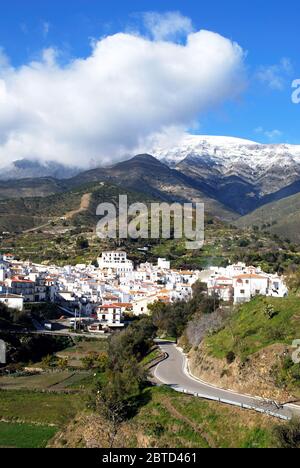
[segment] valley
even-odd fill
[[[176,393],[167,386],[153,386],[156,370],[151,371],[151,364],[162,356],[153,338],[176,338],[188,355],[191,372],[209,385],[216,385],[221,393],[223,389],[281,403],[299,400],[299,368],[288,360],[293,339],[297,338],[300,283],[297,274],[300,268],[299,238],[297,232],[300,188],[289,172],[282,172],[280,183],[275,182],[278,177],[273,162],[266,168],[262,161],[256,172],[249,176],[249,167],[244,167],[242,160],[251,150],[257,157],[258,151],[278,153],[284,149],[261,148],[252,142],[230,141],[232,151],[225,167],[218,163],[219,152],[228,154],[228,141],[199,143],[198,139],[179,152],[142,154],[109,167],[95,168],[63,179],[50,177],[0,181],[0,255],[13,254],[17,260],[42,268],[73,268],[77,265],[89,265],[96,269],[100,252],[125,250],[136,269],[141,264],[156,264],[159,259],[168,259],[174,272],[197,271],[229,266],[239,262],[261,269],[267,274],[286,274],[293,286],[289,297],[280,299],[258,297],[243,305],[229,304],[201,293],[185,303],[166,303],[158,301],[147,317],[132,317],[129,313],[125,329],[102,340],[85,340],[84,335],[61,337],[20,335],[21,327],[27,327],[32,313],[38,310],[39,321],[53,314],[38,304],[27,310],[13,326],[19,331],[13,339],[2,331],[13,352],[21,353],[11,374],[0,376],[0,445],[32,446],[37,447],[110,447],[111,421],[97,406],[96,387],[105,400],[107,393],[121,385],[121,394],[115,394],[129,408],[120,425],[113,447],[273,447],[283,444],[277,433],[289,429],[291,423],[237,408]],[[98,218],[95,211],[99,203],[112,201],[117,207],[119,195],[128,195],[128,203],[175,202],[201,202],[205,204],[205,244],[201,250],[189,251],[185,249],[185,239],[150,239],[100,240],[95,231]],[[42,345],[43,353],[28,363],[28,352],[35,352],[35,338]],[[277,314],[270,319],[264,311],[272,306]],[[2,326],[11,330],[11,324],[2,319]],[[24,373],[24,364],[35,369]],[[18,407],[24,399],[26,403],[21,411]],[[43,409],[43,415],[36,411],[36,405]],[[232,426],[223,423],[229,418]],[[218,314],[217,326],[213,315]]]

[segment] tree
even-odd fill
[[[92,369],[96,369],[100,372],[104,372],[106,370],[108,362],[108,358],[107,353],[103,352],[99,353],[92,352],[85,356],[82,360],[82,361],[84,368],[89,370]]]
[[[300,419],[294,419],[287,424],[286,424],[275,427],[274,431],[274,435],[276,443],[279,448],[300,448]]]
[[[84,250],[89,248],[89,244],[88,240],[82,237],[79,237],[76,242],[76,244],[79,249]]]
[[[53,356],[49,355],[45,356],[42,360],[42,365],[43,367],[47,367],[47,368],[52,366],[53,364]]]
[[[107,428],[109,447],[113,448],[116,438],[122,423],[128,419],[137,405],[137,400],[139,396],[143,380],[144,374],[134,358],[133,358],[124,365],[122,371],[108,371],[105,379],[105,383],[99,382],[96,388],[96,408],[101,417],[106,421]]]
[[[168,304],[157,302],[149,306],[149,309],[152,313],[152,319],[155,326],[162,332],[175,338],[179,338],[183,333],[188,323],[196,313],[210,314],[217,310],[220,302],[219,298],[215,294],[212,298],[207,296],[207,286],[200,282],[197,282],[193,287],[193,296],[191,300],[187,302],[177,302],[172,304]]]
[[[66,358],[62,357],[60,358],[58,358],[56,366],[57,365],[58,368],[59,366],[59,368],[64,370],[65,369],[68,367],[69,361],[67,357]]]
[[[229,365],[233,363],[235,361],[236,357],[235,353],[232,351],[231,351],[227,353],[226,358],[227,362]]]

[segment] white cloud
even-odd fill
[[[4,49],[1,46],[0,48],[0,72],[2,68],[3,69],[8,69],[9,65],[9,59],[5,53]]]
[[[49,33],[50,29],[51,26],[49,22],[45,21],[44,21],[42,25],[42,29],[44,38],[48,38],[47,37]]]
[[[288,77],[290,77],[293,71],[293,67],[290,59],[286,58],[282,58],[279,64],[263,67],[260,68],[257,74],[257,78],[262,82],[266,84],[273,90],[280,91],[284,89],[288,81]]]
[[[191,19],[182,15],[181,13],[177,12],[169,12],[162,14],[155,12],[148,12],[143,15],[146,28],[149,30],[155,40],[172,40],[176,39],[179,35],[185,35],[185,36],[193,31],[193,28]]]
[[[244,83],[243,67],[244,55],[242,49],[235,43],[213,32],[201,31],[188,34],[185,45],[161,41],[152,41],[137,35],[121,33],[106,37],[94,43],[90,56],[83,59],[75,59],[66,65],[59,64],[56,51],[52,48],[44,51],[40,60],[29,63],[17,69],[12,68],[6,59],[0,59],[0,162],[2,166],[13,160],[23,158],[37,158],[87,166],[92,159],[104,164],[113,162],[141,147],[153,135],[175,129],[185,130],[204,113],[228,99],[234,98],[242,90]]]
[[[255,133],[261,134],[266,137],[271,141],[274,141],[283,136],[283,132],[277,129],[271,130],[266,130],[262,127],[259,127],[255,129]]]

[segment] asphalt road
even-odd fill
[[[159,345],[163,352],[167,353],[168,357],[165,361],[161,362],[154,370],[154,377],[158,382],[169,386],[178,391],[185,390],[189,393],[204,395],[208,397],[229,401],[236,404],[248,405],[257,409],[272,412],[279,416],[285,416],[290,418],[294,416],[300,417],[300,405],[298,408],[293,405],[286,405],[281,407],[274,402],[264,400],[257,397],[244,395],[231,391],[218,388],[197,379],[191,376],[187,368],[187,358],[173,343],[159,342]]]

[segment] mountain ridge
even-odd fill
[[[108,167],[99,167],[78,173],[67,178],[44,177],[2,181],[0,176],[0,198],[40,196],[45,196],[69,190],[84,184],[99,182],[109,182],[131,190],[137,190],[164,201],[192,202],[204,202],[214,215],[230,220],[249,214],[263,205],[300,193],[300,145],[267,145],[248,140],[230,137],[196,136],[189,135],[175,144],[146,153],[142,153]],[[29,168],[36,163],[25,162],[25,168]]]
[[[80,172],[79,168],[58,163],[54,161],[49,161],[43,162],[38,160],[23,159],[14,161],[10,164],[1,168],[0,175],[0,181],[19,180],[26,179],[51,177],[60,180],[69,178],[74,176]]]
[[[276,144],[267,145],[247,140],[238,139],[231,137],[219,137],[193,136],[189,135],[183,138],[178,144],[163,148],[154,148],[152,154],[165,163],[207,187],[208,192],[213,193],[219,201],[240,214],[244,215],[269,201],[278,194],[283,193],[287,196],[293,194],[293,190],[289,191],[287,187],[294,187],[300,180],[300,145]]]

